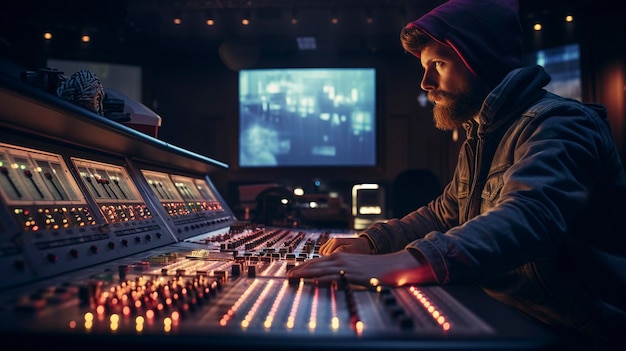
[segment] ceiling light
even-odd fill
[[[209,10],[208,9],[205,13],[206,22],[205,20],[206,25],[211,26],[213,26],[215,23],[213,12]]]
[[[241,21],[241,24],[245,26],[249,25],[250,23],[250,12],[248,11],[244,11],[243,17]]]

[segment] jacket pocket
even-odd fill
[[[481,195],[481,213],[483,213],[494,207],[497,200],[500,196],[503,185],[503,176],[504,172],[499,172],[489,176],[483,188]]]

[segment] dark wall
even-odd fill
[[[430,106],[421,107],[415,99],[420,92],[421,67],[418,60],[402,52],[399,41],[396,50],[374,52],[362,50],[348,51],[262,52],[235,51],[220,57],[217,47],[198,47],[183,53],[164,45],[157,51],[147,51],[130,46],[122,47],[117,44],[102,49],[67,46],[53,49],[42,44],[38,32],[36,42],[16,41],[2,47],[0,53],[30,68],[43,67],[48,57],[133,64],[143,67],[143,102],[162,117],[159,139],[207,156],[230,165],[229,169],[216,172],[211,176],[220,191],[229,198],[232,183],[271,182],[309,187],[316,178],[348,197],[350,184],[364,182],[378,182],[388,185],[399,172],[407,168],[427,168],[434,171],[444,184],[451,178],[458,148],[463,139],[461,132],[457,141],[452,141],[452,133],[439,131],[433,127]],[[317,170],[305,169],[282,171],[260,170],[248,171],[237,168],[237,136],[238,126],[237,67],[299,67],[334,66],[375,66],[379,73],[378,113],[380,118],[381,167],[368,170],[324,169]],[[524,27],[529,28],[536,21],[544,21],[545,31],[539,34],[526,29],[526,51],[576,42],[580,43],[583,81],[583,99],[607,105],[619,150],[626,156],[626,68],[626,26],[622,9],[590,4],[575,13],[575,25],[563,24],[562,9],[553,9],[554,16],[550,18],[543,16],[548,11],[538,11],[524,17]]]

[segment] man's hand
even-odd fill
[[[319,250],[319,254],[324,255],[329,255],[334,252],[356,253],[365,254],[369,254],[373,253],[373,249],[369,241],[366,237],[359,237],[357,238],[331,238],[321,246]]]
[[[370,279],[376,278],[379,285],[398,286],[413,283],[429,283],[435,281],[430,266],[420,264],[408,250],[401,250],[390,254],[373,255],[349,253],[338,251],[325,256],[309,260],[287,271],[287,277],[291,279],[296,278],[310,278],[321,284],[329,284],[338,279],[342,270],[349,283],[370,286]]]

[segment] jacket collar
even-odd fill
[[[479,113],[479,123],[477,124],[473,121],[467,122],[465,127],[468,138],[471,134],[472,126],[477,127],[477,134],[491,133],[503,125],[507,125],[511,119],[518,118],[520,114],[545,93],[544,87],[550,82],[551,78],[542,66],[536,65],[526,67],[515,69],[508,73],[502,81],[487,96]]]

